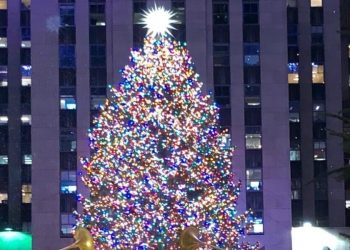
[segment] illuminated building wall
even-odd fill
[[[160,0],[156,2],[176,11],[180,21],[174,34],[177,39],[185,39],[205,89],[215,100],[221,108],[221,124],[228,129],[227,143],[236,146],[232,167],[243,184],[238,205],[240,212],[251,207],[256,211],[256,221],[253,234],[248,236],[249,241],[259,240],[269,249],[291,249],[290,231],[292,224],[291,207],[295,224],[307,219],[332,222],[327,218],[337,218],[330,225],[341,225],[345,217],[335,215],[344,212],[344,202],[341,184],[328,179],[328,184],[301,190],[302,182],[314,177],[316,171],[325,170],[324,161],[329,166],[339,164],[338,160],[341,149],[336,140],[323,136],[324,123],[317,121],[326,119],[326,124],[338,129],[340,124],[334,124],[323,115],[325,111],[338,112],[341,108],[341,93],[337,90],[341,81],[338,77],[340,67],[338,57],[337,15],[338,1],[324,0],[322,11],[308,0],[291,1],[279,0],[258,1],[254,0]],[[89,155],[86,132],[98,107],[109,94],[105,85],[120,80],[120,69],[127,63],[131,47],[140,47],[145,31],[139,23],[140,14],[144,8],[153,6],[154,0],[97,0],[83,1],[65,0],[47,1],[33,0],[31,7],[32,13],[32,55],[33,75],[32,98],[33,184],[33,221],[34,249],[58,248],[68,245],[72,220],[70,216],[72,209],[80,207],[73,198],[76,186],[78,191],[87,194],[79,178],[80,169],[79,157]],[[4,71],[0,71],[1,85],[6,81]],[[5,159],[1,150],[8,150],[0,148],[0,165]],[[67,144],[63,143],[63,132],[67,132]],[[0,30],[7,26],[0,21]],[[29,72],[23,71],[23,80]],[[319,20],[322,12],[324,21]],[[0,95],[5,92],[0,87]]]

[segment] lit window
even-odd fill
[[[31,48],[31,41],[22,41],[21,43],[21,47],[24,48]]]
[[[21,117],[21,121],[23,124],[27,124],[31,125],[31,115],[22,115]]]
[[[63,213],[65,214],[61,214],[61,234],[64,235],[68,235],[72,234],[72,231],[73,227],[76,223],[75,217],[71,214],[69,214]]]
[[[60,102],[60,109],[62,109],[75,110],[76,108],[76,101],[74,97],[61,97]]]
[[[301,199],[301,191],[299,190],[292,190],[292,200],[297,200]]]
[[[346,200],[345,203],[346,208],[349,209],[350,207],[350,200]]]
[[[322,0],[309,0],[311,1],[310,4],[311,2],[311,7],[322,7]]]
[[[253,228],[252,232],[256,234],[262,234],[264,232],[263,227],[263,222],[262,218],[258,218],[254,220],[253,223]]]
[[[252,230],[248,232],[250,233],[248,234],[262,234],[264,232],[263,227],[263,214],[262,212],[258,212],[254,211],[254,214],[248,217],[250,223],[251,222],[253,225]]]
[[[30,154],[26,155],[23,155],[23,164],[27,165],[31,165],[32,163],[32,155],[28,155]]]
[[[64,235],[71,235],[73,231],[73,226],[75,225],[61,225],[61,234]]]
[[[291,84],[298,84],[299,82],[298,65],[298,63],[289,63],[288,66],[288,83]]]
[[[260,149],[262,147],[261,144],[261,134],[247,134],[245,135],[246,143],[246,149]]]
[[[7,46],[7,38],[5,37],[0,37],[0,48],[6,48]]]
[[[248,45],[244,45],[244,63],[247,65],[258,65],[260,62],[260,55],[259,57],[260,50],[260,46],[257,44],[246,44]]]
[[[7,124],[8,122],[8,116],[0,116],[0,125]]]
[[[6,204],[8,199],[8,194],[6,193],[0,193],[0,204]]]
[[[22,185],[22,203],[31,203],[32,197],[32,186],[27,184],[23,184],[25,185]]]
[[[225,148],[226,149],[230,148],[231,146],[231,135],[229,133],[225,133],[219,140],[220,140],[221,147]]]
[[[77,189],[77,185],[76,180],[77,180],[75,171],[62,171],[61,174],[61,193],[76,193]]]
[[[247,186],[247,190],[250,191],[258,191],[262,190],[262,183],[261,179],[262,179],[261,173],[261,169],[248,169],[247,171],[246,169]]]
[[[247,96],[249,97],[245,97],[245,102],[246,106],[260,106],[261,104],[260,96]]]
[[[31,65],[22,65],[21,68],[21,85],[24,86],[31,86],[32,67]]]
[[[0,10],[6,10],[7,8],[7,0],[0,0]]]
[[[300,122],[300,116],[299,112],[290,112],[289,115],[289,121],[292,122],[296,123]]]
[[[0,66],[0,87],[4,87],[8,86],[7,73],[7,66]]]
[[[312,82],[315,83],[319,83],[323,84],[324,82],[324,67],[323,65],[319,65],[312,63]]]
[[[7,165],[8,163],[8,156],[6,155],[0,155],[0,165]]]
[[[91,4],[90,7],[90,25],[93,26],[105,26],[105,5],[103,4]]]
[[[300,150],[298,150],[292,149],[294,150],[290,150],[290,161],[299,161],[300,159]]]
[[[322,141],[318,141],[320,142],[314,142],[314,160],[319,161],[326,160],[326,142]]]

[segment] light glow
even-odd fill
[[[155,6],[142,14],[141,24],[144,24],[146,29],[148,29],[147,34],[148,35],[154,36],[154,37],[158,35],[163,36],[167,34],[171,35],[170,29],[176,29],[171,25],[179,22],[171,18],[175,16],[175,13],[169,10],[167,10],[162,6],[159,7],[155,5]]]

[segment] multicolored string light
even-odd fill
[[[91,158],[82,160],[86,173],[82,180],[90,190],[91,198],[80,198],[83,205],[83,212],[78,217],[78,225],[89,229],[94,238],[97,250],[118,249],[179,249],[178,241],[181,231],[191,225],[199,229],[202,241],[207,243],[201,249],[210,249],[209,245],[216,245],[221,248],[238,249],[258,249],[258,245],[242,244],[239,239],[251,227],[247,219],[250,212],[237,216],[236,204],[240,189],[240,183],[236,184],[231,165],[232,149],[224,144],[224,132],[220,132],[218,125],[218,110],[210,97],[201,93],[202,84],[199,80],[191,58],[184,44],[174,41],[167,34],[163,36],[146,36],[143,49],[131,52],[130,63],[122,72],[123,80],[115,87],[110,87],[112,95],[107,101],[89,134],[92,153]]]

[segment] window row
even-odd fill
[[[315,63],[312,63],[312,83],[319,84],[323,84],[325,83],[324,76],[324,65],[320,65]],[[288,83],[291,84],[298,84],[299,82],[299,64],[297,63],[288,63]]]

